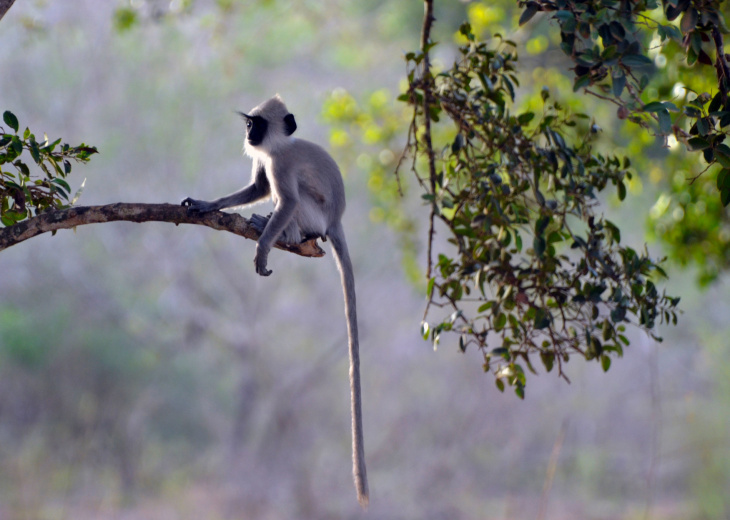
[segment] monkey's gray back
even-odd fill
[[[272,167],[293,173],[287,178],[296,179],[297,185],[288,187],[280,186],[272,186],[274,199],[278,198],[282,189],[295,189],[300,201],[294,217],[303,235],[314,234],[323,236],[328,235],[333,226],[338,225],[345,210],[345,192],[341,173],[335,161],[321,146],[306,140],[292,138],[285,146],[273,151]]]

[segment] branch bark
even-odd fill
[[[237,214],[218,211],[202,214],[189,213],[186,207],[176,204],[115,203],[101,206],[79,206],[66,209],[47,212],[9,227],[0,228],[0,251],[41,234],[62,229],[68,229],[83,225],[108,222],[123,221],[140,223],[153,221],[180,224],[189,224],[202,225],[218,230],[230,232],[248,239],[257,240],[260,234],[245,218]],[[278,241],[274,247],[306,257],[320,257],[325,255],[324,250],[318,245],[316,236],[299,244],[285,244]]]
[[[423,92],[424,132],[423,138],[425,142],[428,159],[429,175],[431,193],[434,197],[431,206],[427,258],[427,270],[426,277],[431,279],[432,263],[432,251],[434,235],[434,222],[436,214],[436,183],[435,154],[433,149],[431,133],[431,116],[430,109],[433,102],[431,88],[433,81],[431,74],[429,53],[430,35],[432,24],[435,19],[433,15],[433,0],[424,0],[424,15],[421,38],[421,50],[423,54],[422,84]]]
[[[16,0],[0,0],[0,21],[4,16],[7,11],[8,11],[15,1]]]

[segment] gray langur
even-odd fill
[[[349,345],[352,424],[353,472],[359,503],[365,508],[369,500],[364,454],[359,363],[359,351],[354,276],[341,220],[345,209],[345,196],[342,176],[336,163],[323,148],[311,142],[291,137],[297,127],[294,117],[278,95],[252,109],[249,114],[239,113],[246,121],[245,153],[253,159],[252,179],[249,185],[239,191],[209,202],[187,198],[181,203],[192,212],[208,212],[253,203],[271,197],[276,207],[268,220],[260,219],[259,223],[263,228],[257,244],[254,260],[256,273],[267,277],[272,273],[267,268],[267,258],[272,245],[279,240],[289,243],[297,243],[314,236],[330,238],[340,272],[344,295]]]

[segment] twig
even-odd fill
[[[540,507],[538,516],[538,520],[542,520],[546,517],[548,500],[557,466],[560,452],[565,438],[567,427],[567,421],[564,421],[561,426],[558,436],[553,447],[549,461],[542,494],[540,502]]]

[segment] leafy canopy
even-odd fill
[[[503,39],[495,48],[475,38],[468,23],[460,28],[468,43],[459,48],[460,57],[450,69],[435,75],[424,69],[425,52],[407,54],[409,89],[399,98],[413,107],[408,153],[416,159],[411,165],[440,230],[445,229],[449,247],[431,243],[434,257],[428,284],[429,305],[450,310],[445,319],[434,324],[424,321],[422,334],[437,344],[444,332],[458,333],[461,350],[473,344],[483,352],[484,369],[493,371],[499,389],[511,384],[520,397],[524,396],[525,367],[534,372],[533,360],[539,359],[547,371],[555,369],[565,378],[562,366],[574,354],[599,361],[607,371],[613,355],[621,356],[629,342],[624,333],[626,324],[635,324],[651,332],[658,323],[676,323],[677,300],[660,292],[653,281],[665,272],[648,254],[622,245],[619,227],[596,213],[599,193],[612,185],[622,201],[626,195],[625,180],[631,176],[629,159],[594,152],[592,144],[599,130],[586,114],[572,114],[551,99],[548,89],[542,90],[543,112],[514,112],[517,56],[512,42]],[[431,132],[425,130],[425,121],[457,129],[447,143],[431,141]]]

